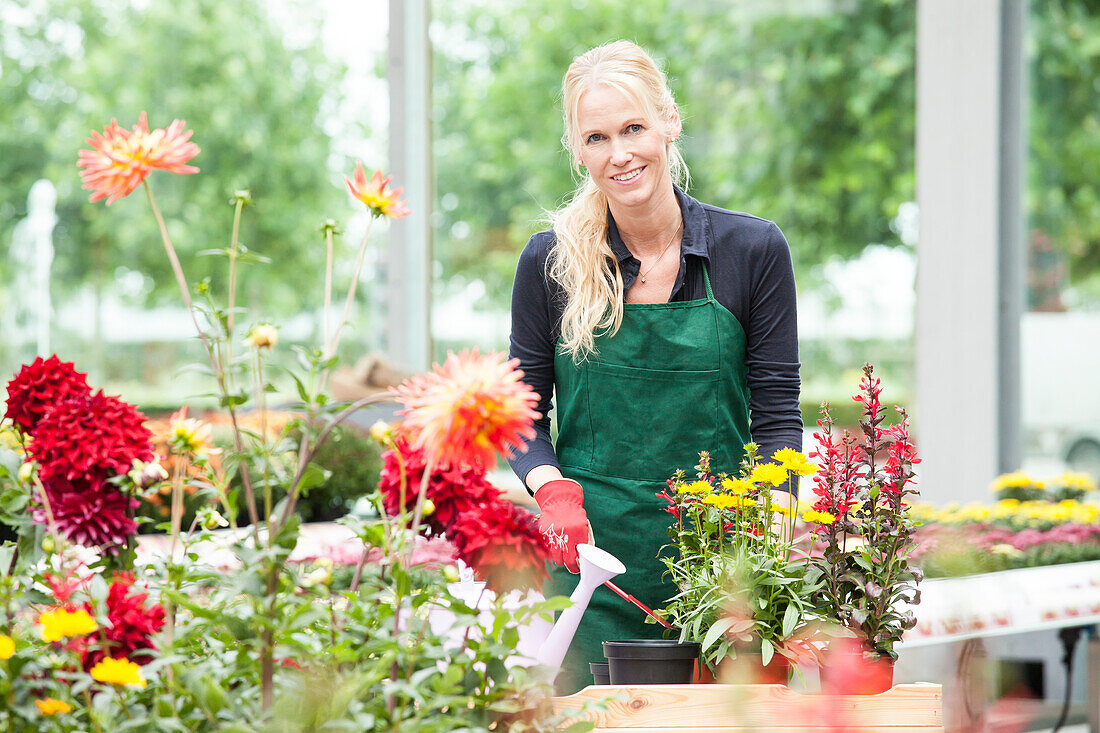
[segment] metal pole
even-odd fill
[[[389,0],[389,35],[388,76],[390,91],[389,140],[390,167],[395,185],[402,186],[413,215],[390,223],[387,254],[387,352],[396,367],[421,371],[430,365],[430,276],[431,264],[430,231],[431,179],[430,150],[430,46],[428,36],[429,9],[427,0]]]
[[[1025,43],[1027,3],[1022,0],[1004,0],[1001,10],[1000,171],[1000,201],[998,282],[998,428],[997,463],[999,472],[1004,473],[1019,469],[1023,458],[1021,378],[1021,321],[1024,310],[1025,233],[1026,229],[1023,195],[1026,165],[1026,139],[1027,77]]]

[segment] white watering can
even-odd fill
[[[622,562],[609,553],[589,544],[578,544],[577,549],[580,575],[578,585],[570,597],[571,606],[562,611],[549,634],[539,649],[536,659],[538,664],[556,671],[560,666],[574,637],[582,617],[596,588],[627,570]]]
[[[667,628],[673,628],[646,606],[609,581],[615,577],[626,572],[624,564],[611,554],[591,544],[577,544],[579,575],[578,585],[570,596],[571,606],[562,611],[551,629],[548,622],[537,619],[519,628],[519,642],[516,655],[505,661],[508,666],[519,664],[525,666],[534,663],[547,669],[552,682],[572,642],[582,618],[596,589],[605,584],[613,591],[651,616]],[[471,572],[461,583],[451,584],[452,592],[471,606],[491,603],[490,592],[484,592],[484,583],[473,582]],[[453,624],[453,614],[442,608],[432,612],[432,626],[439,631]],[[518,604],[541,600],[541,596],[535,592],[531,595],[510,597],[507,602]]]

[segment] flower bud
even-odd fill
[[[452,583],[460,581],[460,574],[456,566],[452,565],[445,565],[442,570],[442,574],[447,581]]]
[[[52,535],[47,534],[43,538],[41,545],[43,551],[47,553],[51,553],[55,551],[56,547],[55,541]]]
[[[422,517],[426,517],[430,516],[434,513],[436,508],[434,502],[429,498],[425,498],[422,509]]]
[[[150,462],[143,462],[134,458],[131,470],[128,475],[135,485],[140,489],[146,489],[156,484],[169,478],[168,471],[155,459]]]
[[[21,464],[18,473],[19,480],[25,483],[29,483],[32,480],[36,465],[33,461],[28,461]]]
[[[258,349],[266,348],[269,349],[273,348],[278,342],[278,334],[275,326],[268,324],[260,324],[252,327],[244,341],[245,344],[253,348]]]
[[[387,443],[392,436],[393,432],[392,426],[388,423],[382,420],[378,420],[370,427],[370,436],[377,442],[383,444]]]
[[[197,513],[197,517],[200,525],[205,529],[212,530],[222,527],[226,527],[230,524],[213,506],[204,506]]]

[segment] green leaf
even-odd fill
[[[782,637],[787,638],[792,634],[800,618],[799,612],[795,604],[791,603],[786,607],[782,623]]]
[[[299,492],[306,493],[312,488],[324,484],[330,477],[331,473],[315,463],[310,463],[304,471],[298,485]]]
[[[764,666],[767,666],[770,662],[774,653],[774,648],[771,642],[767,639],[761,639],[761,661]]]
[[[712,644],[726,632],[738,619],[731,617],[725,617],[714,623],[707,632],[702,641],[702,648],[704,651],[710,648]]]

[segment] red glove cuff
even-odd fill
[[[562,479],[550,480],[537,490],[534,497],[541,510],[551,503],[562,502],[579,506],[583,506],[583,490],[580,484],[572,479]]]

